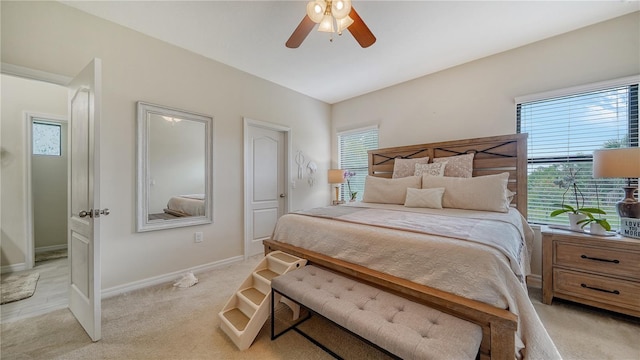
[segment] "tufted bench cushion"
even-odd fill
[[[310,265],[274,278],[271,282],[272,289],[388,351],[404,359],[475,359],[482,339],[482,331],[480,326],[353,280],[315,266]]]

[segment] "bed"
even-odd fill
[[[306,258],[311,262],[403,296],[480,325],[484,329],[480,357],[496,359],[531,358],[553,359],[560,356],[538,317],[527,295],[526,280],[529,268],[533,232],[526,222],[527,189],[526,184],[526,133],[373,150],[369,152],[369,175],[366,181],[363,203],[314,209],[288,214],[279,219],[271,239],[264,241],[265,251],[281,250]],[[411,174],[419,169],[423,171],[421,177]]]
[[[167,203],[167,207],[163,211],[168,214],[178,217],[197,216],[205,216],[204,203],[204,194],[188,194],[186,195],[180,195],[171,197]]]

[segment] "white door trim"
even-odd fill
[[[250,171],[249,167],[251,153],[250,148],[249,127],[258,127],[283,133],[285,138],[285,159],[286,157],[283,182],[284,180],[283,188],[286,189],[286,197],[284,213],[287,214],[291,206],[291,193],[289,183],[290,175],[291,153],[291,129],[285,126],[243,117],[244,123],[243,129],[244,135],[244,172],[243,176],[244,180],[244,217],[243,221],[244,225],[244,257],[246,260],[249,256],[249,251],[251,240],[249,236],[250,232],[248,219],[250,219],[249,211],[251,210],[249,194],[250,192],[250,185],[248,181],[247,175]]]
[[[34,267],[35,263],[34,255],[35,247],[33,209],[33,196],[31,159],[32,155],[32,140],[33,142],[32,126],[34,119],[50,120],[54,122],[58,122],[68,124],[68,120],[65,116],[40,113],[25,110],[24,115],[25,152],[24,163],[24,178],[26,182],[24,190],[25,206],[25,234],[26,238],[25,261],[25,269],[30,269]],[[67,140],[69,129],[67,125]],[[68,161],[67,166],[68,169]]]

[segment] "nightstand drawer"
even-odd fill
[[[553,287],[555,292],[562,293],[612,304],[616,304],[630,308],[640,310],[640,284],[633,282],[594,275],[586,274],[559,269],[554,269]]]
[[[617,250],[609,250],[600,248],[585,246],[560,242],[556,242],[554,263],[557,265],[615,276],[621,276],[640,280],[640,253],[634,252],[624,252]]]

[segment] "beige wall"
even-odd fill
[[[515,97],[628,76],[640,73],[640,12],[625,16],[472,62],[336,104],[332,108],[332,133],[363,125],[380,124],[379,143],[381,147],[395,146],[514,133],[516,129]],[[540,241],[535,244],[532,272],[540,275]],[[336,159],[336,137],[332,136],[333,159]]]
[[[0,197],[1,203],[1,213],[0,264],[3,268],[10,265],[17,265],[24,266],[25,256],[27,245],[26,201],[27,182],[25,178],[29,145],[25,143],[28,119],[24,113],[45,114],[63,118],[67,118],[67,90],[63,87],[33,80],[27,80],[10,76],[2,75],[0,79],[1,87],[0,149],[1,153],[0,181],[1,187]],[[64,202],[66,208],[66,195]],[[31,186],[38,186],[37,183]]]
[[[280,124],[291,128],[293,152],[300,150],[319,165],[319,174],[326,173],[330,160],[330,106],[326,104],[224,65],[89,15],[56,2],[1,2],[1,32],[2,62],[73,77],[95,56],[103,60],[103,102],[100,135],[100,187],[101,207],[111,209],[111,215],[100,219],[102,278],[103,289],[118,287],[196,266],[209,264],[243,254],[243,117]],[[135,234],[135,126],[136,104],[139,100],[209,115],[214,117],[214,224]],[[318,182],[312,187],[305,182],[298,182],[296,188],[289,191],[293,209],[326,205],[330,197],[326,176],[318,176]],[[204,232],[204,242],[195,244],[193,239],[195,230]],[[19,253],[22,246],[16,238],[9,246]],[[8,206],[20,204],[18,198]],[[3,231],[6,217],[3,211]]]

